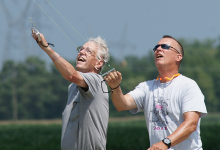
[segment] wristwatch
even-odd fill
[[[164,144],[168,146],[168,150],[171,146],[171,140],[169,138],[165,138],[162,140]]]

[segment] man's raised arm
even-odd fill
[[[38,37],[34,31],[32,31],[32,36],[37,42],[41,49],[45,51],[51,59],[56,67],[65,79],[74,83],[82,87],[87,87],[87,85],[86,83],[79,72],[75,70],[75,68],[68,62],[64,59],[50,47],[49,47],[47,42],[43,34],[40,33],[41,41],[38,41]]]
[[[117,71],[118,72],[111,72],[105,77],[104,78],[107,83],[113,91],[111,94],[112,101],[118,112],[119,111],[128,110],[132,109],[137,108],[137,106],[133,97],[130,95],[129,94],[123,95],[120,85],[121,81],[122,81],[122,77],[121,73]]]

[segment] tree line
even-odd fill
[[[8,60],[4,62],[0,75],[0,120],[16,119],[46,119],[61,118],[61,116],[67,101],[67,89],[70,82],[64,79],[54,65],[51,63],[49,70],[46,66],[46,62],[38,57],[32,56],[21,62],[16,62],[12,60]],[[219,112],[220,110],[220,48],[219,39],[208,39],[201,41],[198,40],[188,41],[184,39],[180,39],[183,46],[185,54],[180,69],[180,73],[195,80],[205,96],[205,102],[209,113],[210,112]],[[157,78],[158,73],[154,63],[154,58],[153,51],[146,51],[146,55],[141,57],[133,56],[127,56],[122,60],[116,60],[115,58],[111,57],[109,64],[117,70],[121,72],[123,79],[121,85],[122,90],[124,94],[135,88],[140,82]],[[110,116],[119,116],[132,115],[127,112],[117,112],[112,103],[110,97]],[[110,69],[107,65],[102,72]],[[75,61],[68,61],[74,66],[75,66]]]

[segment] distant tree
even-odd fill
[[[219,51],[215,45],[216,41],[217,40],[213,40],[207,39],[208,40],[200,41],[196,40],[189,42],[184,40],[180,41],[183,43],[183,47],[185,47],[185,54],[180,70],[180,72],[196,81],[205,96],[205,101],[208,111],[211,112],[220,111],[218,108],[220,104],[218,97],[219,92],[217,92],[218,88],[220,88],[219,85],[220,76],[218,75],[220,72],[219,63],[220,65],[220,59],[216,57],[218,55]]]
[[[13,96],[12,89],[12,82],[14,85],[14,83],[16,76],[16,64],[12,61],[7,61],[5,62],[4,62],[1,73],[0,74],[0,94],[0,113],[1,119],[13,119],[13,112],[17,113],[15,112],[17,111],[13,109],[13,101],[12,94]],[[16,115],[14,119],[16,119],[17,116]]]

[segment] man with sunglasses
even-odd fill
[[[103,80],[102,76],[98,74],[102,69],[106,61],[108,61],[109,57],[108,49],[105,41],[100,37],[95,38],[90,38],[88,42],[81,47],[77,48],[78,54],[76,58],[76,69],[69,63],[58,54],[50,47],[42,34],[40,36],[41,41],[38,41],[38,35],[32,30],[32,36],[37,42],[41,49],[45,51],[51,59],[56,67],[65,79],[72,82],[68,88],[68,100],[65,108],[62,114],[62,127],[61,146],[62,150],[105,150],[106,148],[107,128],[109,116],[109,103],[108,94],[104,93],[102,89],[107,90],[107,85],[104,83],[101,88],[101,83]]]
[[[202,150],[202,144],[200,136],[200,119],[206,115],[207,113],[206,107],[204,101],[204,97],[196,82],[179,73],[179,69],[184,53],[182,45],[174,38],[166,35],[158,43],[153,49],[155,60],[155,64],[158,70],[159,75],[156,79],[140,83],[134,90],[125,95],[123,95],[120,87],[114,89],[114,88],[121,84],[122,76],[120,72],[109,73],[105,78],[109,86],[114,90],[111,94],[112,100],[114,105],[118,111],[128,110],[132,113],[136,113],[142,111],[144,111],[145,118],[148,130],[150,141],[150,148],[147,150],[167,150],[165,149],[174,150]]]

